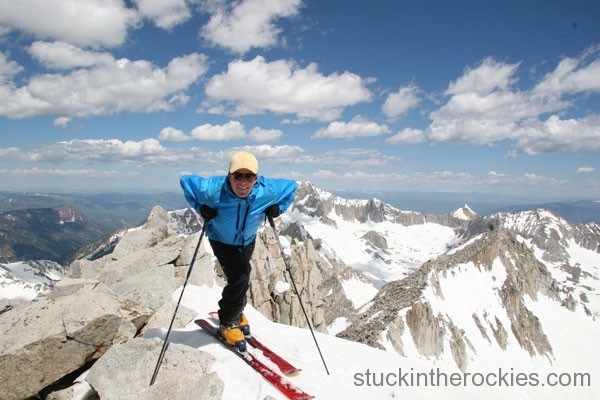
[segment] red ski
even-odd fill
[[[246,337],[246,342],[251,346],[261,351],[262,351],[263,355],[275,364],[284,375],[289,375],[297,373],[301,371],[301,369],[294,366],[261,342],[254,336],[249,336],[251,337]],[[214,312],[210,312],[209,315],[212,319],[218,321],[218,313]]]
[[[247,352],[243,353],[232,347],[226,342],[220,334],[216,326],[204,319],[199,319],[194,322],[218,340],[222,344],[243,360],[260,374],[290,400],[307,400],[315,398],[297,387],[288,380],[271,369],[258,359]]]

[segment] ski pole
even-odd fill
[[[185,288],[191,275],[192,269],[204,235],[208,224],[207,221],[204,221],[201,231],[200,236],[191,261],[188,270],[179,298],[168,329],[167,334],[164,340],[160,354],[157,362],[150,382],[150,386],[153,385],[160,369],[161,364],[169,344],[169,338],[176,316],[177,312],[183,296]]]
[[[294,290],[298,298],[299,302],[307,323],[313,339],[327,374],[330,375],[329,371],[323,356],[306,311],[302,301],[294,279],[292,273],[290,264],[285,256],[282,244],[281,244],[278,233],[275,227],[273,219],[271,216],[267,216],[274,235],[278,244],[280,250],[281,256],[285,264],[286,269],[288,273]]]

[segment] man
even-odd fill
[[[246,293],[248,289],[251,269],[250,260],[254,249],[257,230],[265,215],[274,218],[285,212],[294,199],[297,183],[291,180],[266,178],[258,175],[258,161],[251,152],[238,152],[231,157],[227,176],[215,176],[208,178],[203,178],[197,175],[186,175],[181,178],[180,183],[187,201],[204,219],[207,224],[206,234],[213,250],[225,274],[227,281],[219,305],[220,332],[230,345],[235,346],[241,351],[246,351],[245,336],[251,335],[248,321],[243,312],[246,302]]]

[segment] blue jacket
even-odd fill
[[[180,183],[186,199],[191,206],[199,213],[201,206],[205,205],[218,211],[217,216],[209,221],[206,232],[208,238],[230,245],[243,246],[248,244],[254,240],[259,226],[265,216],[264,212],[267,207],[274,204],[278,204],[282,213],[287,209],[294,199],[297,186],[295,181],[283,179],[271,179],[259,176],[248,198],[239,198],[233,193],[225,176],[216,176],[208,178],[203,178],[197,175],[186,175],[181,177]]]

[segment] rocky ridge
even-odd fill
[[[90,368],[85,381],[92,387],[90,395],[105,398],[165,398],[175,392],[182,398],[218,398],[223,386],[218,377],[209,375],[211,357],[201,353],[192,361],[183,349],[178,350],[183,361],[171,356],[165,362],[160,385],[146,387],[153,367],[150,363],[157,359],[161,341],[157,339],[140,339],[145,333],[168,325],[174,310],[173,293],[183,282],[199,238],[198,228],[200,223],[195,213],[189,209],[170,212],[155,206],[145,225],[122,232],[116,244],[108,241],[90,253],[90,257],[77,260],[71,264],[64,278],[57,283],[51,291],[29,302],[22,302],[0,314],[0,369],[8,372],[0,377],[0,399],[22,399],[42,393],[49,399],[70,398],[68,393],[54,392],[53,387],[74,374]],[[339,315],[349,315],[353,309],[352,303],[345,297],[340,278],[364,279],[335,259],[325,260],[317,250],[320,241],[305,238],[305,240],[290,239],[289,251],[292,263],[304,267],[291,269],[305,305],[310,311],[311,322],[316,329],[323,330]],[[272,320],[302,326],[306,324],[297,299],[291,289],[273,233],[262,230],[252,261],[253,271],[249,301]],[[215,259],[201,242],[189,284],[211,286],[220,281]],[[186,364],[182,374],[198,374],[192,363],[198,363],[206,373],[205,380],[182,388],[178,386],[183,376],[169,373],[179,362]],[[141,375],[127,385],[115,387],[114,382],[119,380],[118,371],[139,370]],[[185,326],[196,316],[182,306],[178,313],[175,328]],[[105,245],[111,247],[110,251],[101,248]]]
[[[81,378],[89,389],[88,398],[221,398],[223,383],[211,371],[213,357],[201,351],[190,352],[176,344],[171,348],[176,354],[165,360],[160,380],[154,387],[147,386],[161,344],[159,331],[167,325],[173,313],[173,291],[182,284],[198,240],[199,219],[190,209],[168,212],[157,206],[143,226],[121,232],[111,240],[97,244],[68,268],[68,273],[49,294],[0,312],[0,369],[16,373],[0,377],[0,398],[17,399],[33,396],[59,400],[71,399],[74,386],[60,391],[56,384],[88,370]],[[540,260],[538,248],[532,248],[533,239],[549,231],[530,224],[531,237],[503,226],[501,218],[486,219],[475,216],[470,220],[445,215],[436,220],[453,224],[463,240],[455,247],[427,261],[404,279],[388,283],[355,317],[356,307],[345,294],[344,281],[355,280],[370,284],[363,276],[347,266],[323,238],[313,238],[299,221],[279,221],[278,228],[293,266],[292,271],[314,326],[323,331],[335,318],[346,317],[353,322],[340,336],[403,354],[410,348],[416,348],[421,356],[434,359],[451,358],[460,369],[466,369],[483,352],[477,343],[483,341],[499,353],[515,345],[532,357],[554,358],[554,345],[529,304],[536,299],[550,299],[562,312],[581,313],[591,306],[587,299],[573,297],[574,293],[556,273],[556,262]],[[261,231],[252,263],[254,268],[249,301],[272,320],[301,326],[305,324],[272,233],[268,227]],[[310,213],[324,223],[336,223],[331,215],[343,215],[346,220],[362,223],[394,220],[401,224],[426,224],[432,217],[403,212],[376,201],[344,201],[308,185],[301,185],[292,211]],[[217,265],[209,250],[202,243],[190,281],[194,285],[213,285],[220,282]],[[486,292],[493,300],[476,309],[444,309],[445,301],[455,304],[457,296],[470,296],[471,304],[477,304]],[[374,249],[385,251],[390,237],[372,230],[365,233],[364,240]],[[571,237],[594,248],[596,225],[586,224]],[[183,327],[195,317],[191,311],[180,308],[175,327]],[[560,235],[550,235],[544,243],[547,250],[570,242],[560,242]],[[195,368],[202,372],[202,385],[180,384],[184,382],[197,382]],[[588,274],[587,269],[563,257],[566,266],[576,267]],[[468,314],[469,323],[459,320],[456,313]],[[502,313],[489,305],[497,302],[502,304]],[[18,334],[35,327],[36,334]],[[36,378],[23,383],[23,375]],[[548,220],[537,218],[540,225],[548,224]]]

